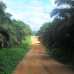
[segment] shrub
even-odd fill
[[[18,45],[13,46],[15,47],[9,48],[3,48],[3,50],[0,50],[0,74],[11,74],[11,73],[15,68],[16,66],[23,57],[27,52],[29,50],[28,46],[29,45],[25,43],[21,43],[18,47]]]

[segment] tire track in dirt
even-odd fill
[[[45,49],[42,45],[38,40],[38,37],[37,36],[33,36],[31,37],[32,43],[31,47],[30,45],[30,50],[26,55],[20,62],[12,73],[13,74],[74,74],[74,71],[73,71],[69,69],[64,65],[56,61],[49,56],[45,50]]]

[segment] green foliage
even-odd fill
[[[57,48],[53,48],[51,52],[51,54],[58,58],[62,57],[61,56],[61,51]]]
[[[18,66],[19,61],[21,60],[28,51],[29,50],[28,46],[28,42],[24,40],[23,40],[25,43],[22,42],[19,46],[17,45],[13,46],[15,47],[9,48],[3,48],[3,50],[0,50],[0,74],[11,74],[11,73],[15,68],[17,64]],[[29,40],[30,40],[30,39],[29,38]]]
[[[18,44],[22,42],[22,38],[23,40],[25,36],[26,38],[27,35],[31,35],[32,33],[29,25],[26,24],[22,21],[13,19],[12,21],[11,16],[13,16],[9,13],[6,13],[5,11],[6,7],[5,3],[4,3],[0,1],[0,15],[1,13],[0,18],[0,48],[7,47],[11,47],[15,45],[16,44]]]
[[[29,50],[28,46],[29,46],[30,41],[30,37],[26,38],[26,36],[31,35],[32,32],[31,31],[30,26],[19,20],[11,19],[12,14],[8,13],[5,11],[6,7],[6,4],[0,1],[0,74],[11,74],[11,73],[15,68],[16,66],[23,57],[27,52]],[[25,39],[26,39],[26,41],[22,40]],[[29,40],[29,41],[27,40],[28,38]]]
[[[25,42],[23,39],[22,41],[23,43],[27,43],[29,46],[31,44],[31,40],[30,36],[26,36]]]
[[[59,7],[61,4],[69,4],[69,8],[68,9],[66,8],[59,8],[61,9],[58,8],[54,9],[51,14],[51,16],[57,15],[54,20],[50,23],[47,24],[46,22],[44,26],[43,24],[42,26],[38,32],[37,34],[39,35],[39,38],[44,45],[45,45],[48,50],[46,51],[49,51],[50,54],[53,55],[62,62],[67,64],[68,63],[72,64],[74,67],[74,59],[73,61],[74,57],[74,11],[73,4],[74,6],[74,1],[68,0],[56,0],[57,6],[59,3]]]
[[[51,12],[51,16],[57,15],[57,19],[58,17],[61,17],[65,19],[68,19],[68,17],[70,17],[71,15],[74,15],[74,1],[73,0],[55,0],[56,5],[57,4],[58,7],[56,8]],[[66,5],[67,6],[68,5],[68,7],[62,7],[60,8],[59,6],[61,6],[61,5]],[[58,8],[59,7],[59,8]]]

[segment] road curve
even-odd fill
[[[38,40],[38,37],[37,36],[33,36],[31,37],[32,43],[31,47],[30,45],[30,50],[26,55],[20,62],[12,73],[13,74],[74,74],[74,71],[71,70],[64,65],[56,61],[49,56],[42,45]]]

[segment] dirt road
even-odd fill
[[[59,63],[50,57],[46,52],[44,48],[40,43],[38,40],[39,39],[35,36],[33,36],[31,37],[32,43],[32,44],[30,48],[30,50],[27,54],[21,61],[14,71],[13,70],[12,74],[74,74],[74,71],[73,71],[69,69],[64,65]]]

